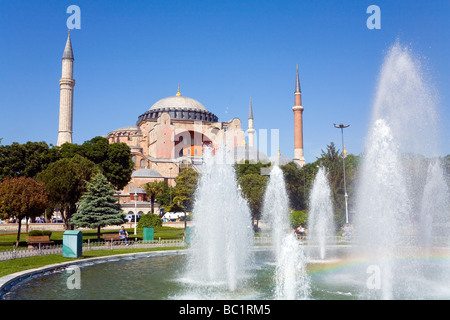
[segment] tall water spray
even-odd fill
[[[333,243],[334,228],[333,207],[331,197],[331,192],[325,168],[324,167],[320,167],[313,184],[309,198],[308,229],[308,242],[310,245],[317,246],[320,259],[324,259],[326,255],[326,246]]]
[[[289,200],[287,195],[283,173],[279,166],[274,166],[271,171],[269,180],[264,197],[263,212],[264,219],[269,222],[276,263],[275,276],[275,299],[308,299],[310,295],[310,282],[306,270],[306,260],[303,247],[289,229]]]
[[[450,212],[449,187],[446,181],[442,162],[437,158],[430,162],[428,167],[427,174],[425,178],[425,184],[421,201],[420,223],[423,228],[423,237],[422,246],[428,249],[436,245],[444,245],[446,240],[445,238],[449,233]]]
[[[186,276],[194,286],[217,286],[221,288],[225,287],[228,291],[235,291],[245,277],[248,265],[252,262],[253,232],[250,211],[246,201],[242,197],[237,187],[237,182],[230,154],[225,148],[219,148],[214,156],[211,150],[206,151],[195,198],[192,237],[189,252],[188,272]]]
[[[375,290],[371,288],[364,290],[364,297],[390,299],[398,297],[409,298],[420,298],[420,288],[415,279],[422,279],[422,265],[415,259],[402,259],[409,263],[399,263],[400,258],[416,256],[417,245],[421,240],[417,233],[433,235],[429,223],[417,224],[424,221],[419,215],[422,210],[422,205],[428,196],[422,196],[426,180],[421,177],[419,161],[424,157],[419,155],[427,152],[427,156],[434,156],[439,150],[439,127],[433,91],[424,79],[419,60],[414,58],[411,51],[397,43],[390,48],[386,57],[380,74],[370,127],[362,160],[356,203],[355,231],[364,254],[372,261],[373,266],[379,268],[380,286]]]

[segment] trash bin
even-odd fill
[[[190,242],[190,227],[186,227],[185,232],[185,242],[188,246]]]
[[[153,241],[154,239],[154,229],[152,228],[144,227],[143,230],[143,240],[146,241]]]
[[[72,230],[68,230],[64,232],[63,237],[63,257],[70,258],[77,258],[82,256],[82,232],[80,231]]]

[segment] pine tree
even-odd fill
[[[71,223],[78,227],[97,228],[97,237],[100,241],[100,232],[101,228],[110,225],[119,225],[124,223],[125,214],[121,209],[117,199],[114,195],[114,190],[104,175],[100,173],[92,177],[92,181],[87,183],[87,191],[82,195],[81,199],[78,203],[78,208],[77,213],[72,216]]]

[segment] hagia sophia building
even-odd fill
[[[146,111],[138,116],[136,124],[122,127],[108,133],[105,137],[112,143],[125,143],[130,147],[132,157],[135,167],[128,185],[122,190],[116,190],[122,208],[125,213],[134,214],[135,207],[142,214],[151,213],[151,204],[147,200],[143,185],[149,182],[158,181],[166,181],[169,185],[174,186],[176,177],[184,168],[193,168],[201,171],[202,155],[206,146],[216,148],[225,142],[228,147],[233,147],[235,162],[241,162],[248,160],[252,162],[275,162],[280,165],[294,161],[301,168],[305,163],[303,152],[303,132],[302,125],[303,107],[301,103],[301,90],[297,66],[297,71],[294,96],[295,104],[292,108],[294,113],[294,159],[284,157],[278,151],[278,156],[269,158],[255,147],[255,134],[252,102],[250,97],[248,127],[245,132],[239,118],[234,118],[227,122],[222,122],[199,101],[182,95],[179,86],[175,95],[158,100]],[[60,95],[59,126],[57,146],[67,142],[72,144],[74,93],[75,81],[73,77],[74,58],[69,30],[69,32],[62,58],[62,75],[60,81]],[[159,213],[159,205],[155,204],[155,213]],[[244,142],[247,136],[248,143]]]

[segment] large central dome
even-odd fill
[[[150,109],[143,114],[139,116],[138,120],[136,124],[139,126],[144,122],[149,121],[155,121],[160,117],[162,113],[168,113],[172,119],[180,121],[196,121],[217,122],[218,120],[217,116],[208,111],[203,104],[196,100],[191,98],[182,96],[179,91],[179,87],[176,95],[162,99],[153,104]]]
[[[150,110],[170,110],[168,109],[187,110],[192,109],[198,111],[207,111],[203,104],[196,100],[185,96],[177,95],[178,96],[173,96],[162,99],[153,104]]]

